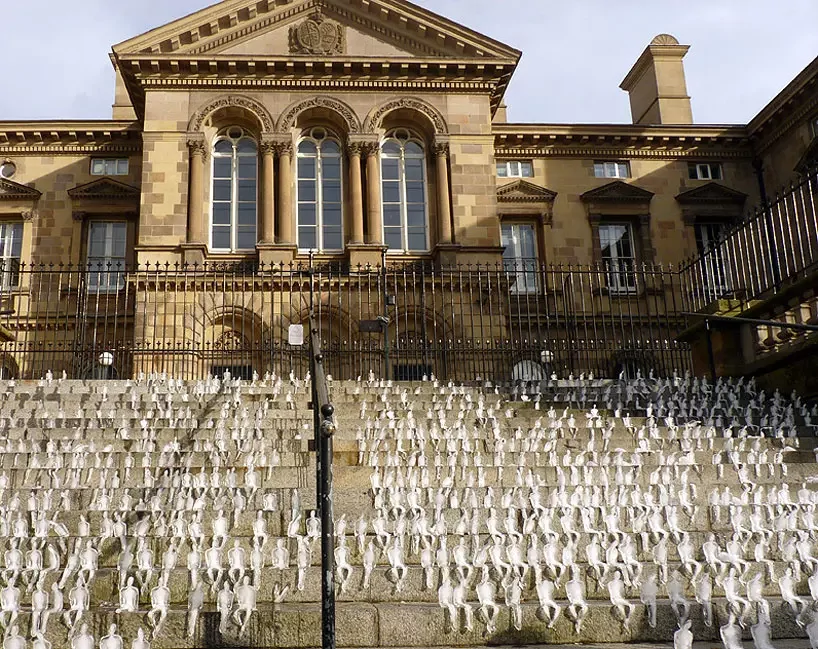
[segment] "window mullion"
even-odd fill
[[[238,154],[234,143],[233,148],[231,167],[231,185],[232,189],[231,202],[231,251],[234,252],[238,250],[238,199],[239,195],[238,168]]]
[[[323,160],[319,146],[316,161],[316,214],[316,239],[318,250],[322,252],[324,248],[323,235]]]
[[[402,230],[402,240],[404,253],[409,251],[408,234],[408,198],[406,174],[406,166],[405,151],[402,150],[401,155],[401,208]]]

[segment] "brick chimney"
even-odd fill
[[[676,38],[668,34],[661,34],[655,38],[642,54],[624,80],[620,87],[629,93],[632,115],[634,124],[659,124],[688,125],[693,123],[691,101],[688,95],[683,60],[689,49],[687,45],[680,45]]]

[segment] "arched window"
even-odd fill
[[[430,246],[429,239],[426,176],[426,159],[424,146],[421,140],[414,137],[405,129],[397,129],[384,140],[381,149],[384,242],[390,250],[409,252],[427,252]]]
[[[231,127],[216,139],[213,149],[213,175],[211,237],[211,249],[224,252],[250,251],[255,249],[257,241],[258,165],[258,148],[256,142],[239,127]]]
[[[337,251],[343,250],[343,215],[342,150],[339,142],[324,128],[317,127],[310,130],[299,142],[297,152],[297,207],[298,247],[302,250]]]

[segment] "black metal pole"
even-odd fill
[[[763,164],[760,159],[754,159],[753,164],[759,189],[762,206],[764,213],[764,221],[769,247],[770,262],[773,276],[772,278],[776,292],[780,288],[782,279],[779,265],[778,252],[775,242],[774,227],[771,210],[771,205],[764,178]]]
[[[382,325],[384,341],[384,362],[385,368],[384,377],[387,381],[391,379],[390,349],[390,342],[389,329],[390,319],[388,310],[390,299],[387,288],[386,250],[382,251],[382,265],[381,269],[382,277],[382,294],[384,310],[384,315],[381,321]]]
[[[335,629],[335,582],[334,536],[332,475],[333,436],[336,429],[333,420],[334,408],[330,402],[327,382],[323,364],[324,360],[320,345],[319,332],[316,321],[311,314],[310,323],[310,347],[312,386],[312,406],[314,415],[318,482],[317,498],[321,521],[322,582],[322,649],[335,649],[336,644]]]
[[[711,319],[705,317],[705,325],[707,336],[707,341],[708,361],[710,366],[711,378],[714,383],[717,379],[717,376],[715,360],[712,337]]]

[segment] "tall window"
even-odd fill
[[[636,288],[635,266],[636,262],[634,251],[632,227],[628,224],[601,224],[599,230],[601,253],[607,281],[608,288],[611,292],[622,293],[635,292]]]
[[[254,251],[257,241],[258,153],[256,142],[239,127],[230,127],[214,144],[213,166],[212,216],[211,249],[222,252]]]
[[[297,186],[298,248],[304,250],[339,251],[343,249],[343,195],[342,172],[342,150],[340,144],[324,128],[314,128],[299,142],[297,154],[297,167],[298,181]]]
[[[0,289],[8,289],[18,287],[19,281],[21,260],[23,223],[0,223]]]
[[[390,250],[405,252],[426,252],[430,247],[427,216],[426,159],[424,145],[420,140],[415,138],[405,129],[398,129],[383,141],[381,151],[384,242]]]
[[[503,224],[502,229],[503,260],[505,269],[509,277],[513,282],[510,290],[514,293],[532,293],[537,291],[537,262],[536,237],[534,226],[530,224]]]
[[[103,291],[118,290],[124,286],[124,276],[126,256],[127,234],[127,224],[123,222],[95,222],[90,223],[88,240],[87,259],[89,267],[89,287]]]
[[[721,223],[707,223],[703,222],[695,224],[695,230],[697,250],[703,261],[702,265],[704,277],[702,277],[706,290],[710,291],[716,294],[722,293],[728,289],[728,272],[723,253],[723,248],[718,245],[725,232],[725,226]]]

